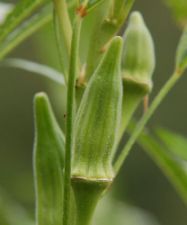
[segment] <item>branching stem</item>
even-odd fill
[[[169,80],[168,80],[164,86],[155,98],[149,108],[143,116],[142,118],[137,125],[129,140],[122,151],[120,155],[116,161],[114,165],[114,167],[116,174],[118,173],[128,155],[137,139],[143,130],[145,126],[153,114],[164,99],[179,79],[181,74],[176,70]]]
[[[78,58],[80,33],[82,21],[82,18],[78,15],[77,14],[75,21],[75,23],[73,29],[72,43],[71,45],[70,64],[68,81],[67,100],[67,114],[66,135],[66,149],[65,160],[64,181],[64,197],[63,218],[63,225],[70,225],[70,215],[69,210],[70,212],[71,186],[70,178],[71,176],[71,161],[73,140],[74,116],[75,94],[75,85],[76,77],[78,73]]]

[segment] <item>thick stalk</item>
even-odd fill
[[[129,153],[137,139],[143,130],[146,124],[149,120],[155,111],[176,83],[179,79],[181,74],[178,73],[178,71],[175,71],[173,75],[171,77],[166,83],[165,85],[158,94],[153,101],[150,107],[139,122],[132,135],[122,151],[120,155],[116,161],[114,165],[115,172],[118,173],[124,162]]]
[[[122,137],[134,113],[138,107],[142,99],[142,96],[134,95],[133,95],[128,94],[124,96],[122,108],[122,116],[120,129],[119,134],[119,142]]]
[[[123,77],[123,94],[122,113],[121,126],[120,124],[119,137],[118,136],[119,142],[122,137],[132,117],[139,105],[143,98],[150,93],[151,89],[149,82],[144,82],[146,83],[135,81],[137,80],[130,79]]]
[[[82,18],[78,15],[77,15],[74,26],[72,39],[71,50],[70,65],[68,81],[67,100],[67,114],[66,135],[66,149],[65,160],[64,181],[64,194],[63,221],[63,225],[70,225],[70,218],[69,211],[70,213],[71,192],[71,184],[70,180],[71,174],[71,161],[72,155],[73,133],[74,114],[75,96],[75,83],[78,70],[78,61],[79,43],[81,26],[82,22]]]
[[[90,224],[94,214],[97,205],[103,195],[112,183],[112,179],[93,179],[81,177],[72,177],[72,185],[74,192],[75,199],[77,207],[76,210],[77,214],[76,221],[76,225],[88,225]]]

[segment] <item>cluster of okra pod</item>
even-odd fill
[[[99,200],[111,185],[116,175],[114,167],[115,156],[118,148],[119,143],[135,111],[144,98],[149,95],[152,89],[152,76],[155,65],[155,57],[153,41],[149,31],[144,22],[143,18],[139,12],[133,12],[130,16],[128,24],[123,37],[115,36],[109,41],[105,47],[105,51],[102,56],[89,79],[76,87],[77,97],[73,134],[73,144],[71,164],[71,211],[76,210],[76,217],[71,220],[75,220],[77,225],[85,225],[89,224],[94,210]],[[35,123],[36,131],[35,140],[34,161],[37,210],[37,221],[38,225],[57,225],[62,224],[63,210],[63,192],[64,178],[63,180],[65,145],[65,137],[55,118],[53,111],[48,98],[43,92],[35,96]],[[82,74],[79,81],[78,77],[77,84],[81,83]]]

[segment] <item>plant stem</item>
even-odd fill
[[[120,155],[114,164],[114,169],[116,173],[117,174],[122,166],[129,153],[137,139],[143,130],[146,124],[153,114],[158,107],[167,95],[169,92],[179,79],[181,74],[176,70],[171,77],[166,83],[164,86],[155,98],[152,103],[150,107],[147,111],[143,116],[137,125],[132,135],[122,151]]]
[[[75,23],[73,29],[72,43],[71,45],[70,64],[68,81],[67,100],[67,114],[66,135],[66,149],[65,160],[64,181],[64,192],[63,221],[63,225],[69,225],[70,223],[69,213],[70,209],[71,191],[71,183],[70,179],[71,175],[71,162],[73,139],[74,118],[75,92],[75,85],[76,77],[78,73],[78,58],[80,33],[81,29],[82,19],[79,15],[77,15],[75,21]]]

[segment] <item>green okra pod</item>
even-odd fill
[[[155,57],[154,46],[152,38],[150,33],[143,19],[143,18],[139,12],[133,12],[130,17],[128,26],[126,31],[124,35],[124,46],[122,60],[122,75],[124,91],[121,128],[120,135],[121,136],[128,124],[131,118],[137,107],[143,98],[143,97],[147,95],[151,92],[152,88],[152,76],[155,66]]]
[[[113,40],[109,48],[102,61],[96,70],[93,76],[89,82],[84,94],[76,117],[75,126],[75,140],[74,147],[73,170],[73,176],[95,178],[112,178],[113,174],[111,164],[111,160],[113,156],[116,138],[116,134],[118,127],[121,115],[122,87],[120,72],[121,48],[122,44],[122,40],[119,36],[113,39]]]
[[[122,38],[116,36],[112,41],[110,46],[92,77],[89,81],[76,116],[75,127],[74,154],[72,165],[72,184],[75,196],[77,208],[77,225],[88,225],[98,201],[103,193],[112,182],[114,175],[112,166],[112,162],[115,151],[117,134],[121,117],[122,91],[122,85],[120,69],[122,46]]]
[[[47,96],[43,93],[41,93],[36,95],[34,103],[35,109],[35,135],[34,158],[34,168],[35,180],[36,202],[36,213],[37,225],[62,225],[62,214],[63,190],[62,186],[63,178],[63,172],[64,150],[64,138],[55,118]]]

